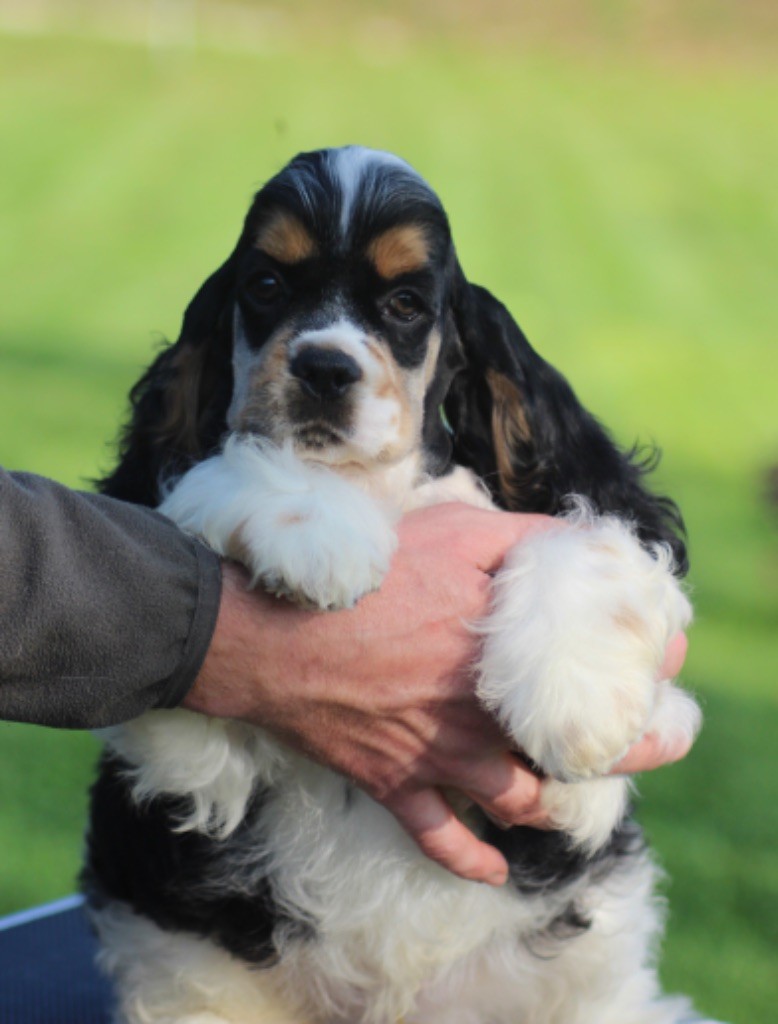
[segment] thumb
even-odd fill
[[[497,886],[503,885],[507,879],[508,871],[507,862],[495,848],[481,841],[461,822],[438,790],[427,788],[396,797],[385,805],[395,816],[427,857],[460,877]]]

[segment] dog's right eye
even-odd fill
[[[250,286],[250,291],[252,299],[259,304],[268,306],[273,304],[279,300],[283,295],[283,287],[279,277],[270,271],[259,275],[251,279]]]

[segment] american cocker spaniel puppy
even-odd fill
[[[646,463],[619,450],[560,375],[537,355],[504,307],[489,292],[465,280],[445,213],[435,193],[407,163],[389,154],[351,146],[299,155],[256,195],[233,253],[199,290],[186,312],[180,339],[161,353],[136,387],[119,466],[104,483],[105,493],[160,509],[217,551],[248,566],[257,585],[316,609],[344,608],[381,584],[395,548],[394,522],[408,509],[451,500],[561,516],[559,524],[515,546],[495,580],[493,611],[482,624],[483,653],[476,668],[478,694],[522,751],[548,776],[544,800],[559,830],[500,829],[475,807],[461,811],[471,828],[506,854],[511,880],[501,890],[459,879],[425,858],[389,813],[346,780],[293,752],[259,729],[178,710],[157,710],[104,734],[106,748],[93,794],[85,884],[102,947],[101,964],[115,978],[122,1024],[645,1024],[678,1024],[696,1019],[686,999],[661,995],[651,957],[661,921],[653,893],[655,871],[628,810],[628,782],[606,772],[649,729],[669,741],[696,732],[700,714],[692,698],[657,676],[667,641],[690,621],[690,607],[677,579],[687,568],[680,516],[672,502],[645,489]]]

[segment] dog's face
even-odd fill
[[[251,433],[281,444],[291,442],[300,456],[339,468],[356,467],[367,472],[415,453],[420,471],[440,476],[456,462],[471,469],[483,480],[497,503],[509,509],[557,514],[571,492],[588,498],[595,509],[631,516],[645,541],[668,541],[680,566],[686,565],[680,516],[671,502],[647,493],[641,479],[651,463],[620,451],[576,399],[566,380],[535,352],[509,313],[488,291],[466,281],[454,250],[448,220],[438,196],[410,166],[397,157],[357,146],[299,155],[256,195],[232,255],[201,287],[187,309],[179,341],[162,352],[132,392],[133,418],[125,433],[120,466],[102,484],[108,494],[149,504],[158,503],[161,483],[217,450],[228,432]]]
[[[237,261],[232,354],[234,387],[227,415],[230,430],[261,435],[279,444],[290,440],[300,456],[337,466],[355,464],[365,468],[394,462],[421,448],[426,396],[438,372],[442,345],[456,345],[446,324],[453,252],[447,219],[437,197],[406,163],[387,154],[351,147],[298,157],[258,194],[247,219]]]

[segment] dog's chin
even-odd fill
[[[318,423],[300,426],[295,429],[292,436],[293,447],[296,455],[304,462],[321,464],[335,470],[367,466],[370,461],[349,438],[325,424]]]
[[[337,458],[339,451],[344,448],[346,440],[338,431],[325,424],[318,423],[301,425],[293,431],[293,444],[296,452],[302,457],[310,455],[320,459],[329,461],[329,454]]]
[[[385,447],[377,451],[365,444],[361,444],[359,438],[342,432],[326,424],[317,423],[297,426],[292,435],[293,447],[296,455],[304,462],[321,464],[336,471],[340,470],[348,474],[354,471],[368,471],[394,464],[406,453],[398,453]]]

